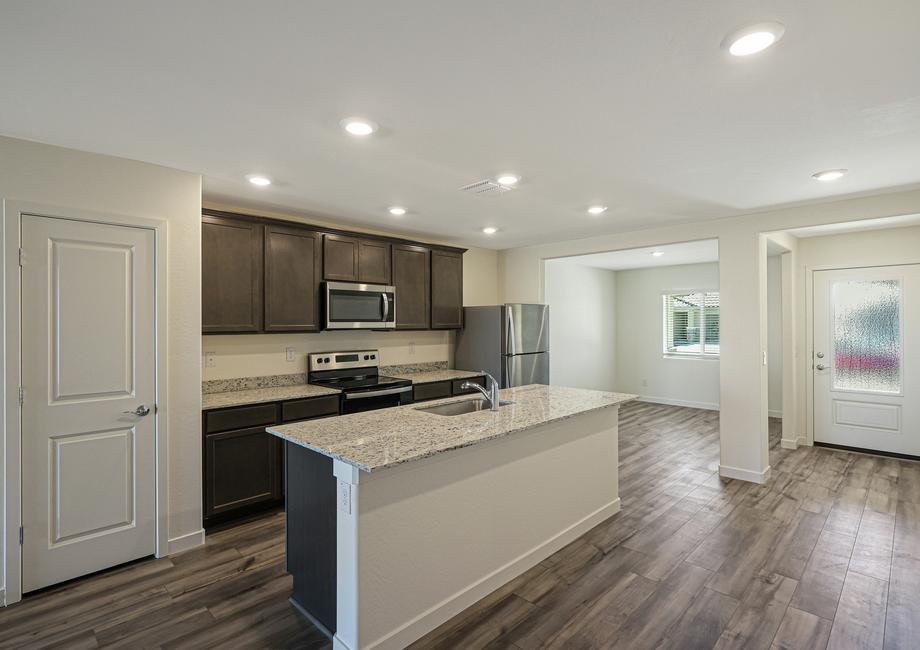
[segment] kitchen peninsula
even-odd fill
[[[294,576],[293,604],[333,636],[335,649],[402,648],[619,511],[617,418],[619,405],[635,396],[545,385],[530,385],[501,391],[502,406],[495,412],[487,409],[454,415],[433,413],[431,408],[470,400],[457,398],[271,427],[268,432],[286,441],[287,570]]]

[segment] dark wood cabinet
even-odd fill
[[[430,250],[425,247],[413,245],[393,244],[392,249],[392,276],[396,294],[396,329],[428,329],[430,325]]]
[[[452,387],[452,395],[461,395],[474,393],[478,393],[477,389],[471,388],[463,389],[462,386],[466,383],[473,383],[485,387],[486,382],[484,376],[480,376],[476,377],[472,377],[457,380],[453,380]]]
[[[360,240],[358,244],[358,281],[364,283],[389,285],[391,281],[391,247],[389,243],[371,240]]]
[[[431,329],[460,329],[463,325],[463,278],[462,253],[438,250],[432,250],[431,255]]]
[[[413,399],[417,402],[445,398],[451,396],[451,381],[441,381],[413,385]]]
[[[283,496],[281,464],[282,460],[282,447],[279,439],[265,432],[264,426],[235,430],[205,435],[206,478],[204,506],[205,519],[211,519],[231,512],[250,511],[256,506],[280,503]]]
[[[206,333],[233,332],[258,332],[262,329],[263,305],[262,289],[263,285],[263,224],[214,216],[204,216],[202,223],[202,275],[201,279],[202,311],[202,331]]]
[[[323,276],[325,280],[336,281],[358,281],[359,240],[357,238],[339,235],[327,234],[324,238],[323,250],[324,266]]]
[[[303,228],[281,226],[272,224],[265,227],[264,242],[265,270],[265,297],[264,332],[287,331],[319,331],[322,326],[320,307],[320,287],[322,279],[322,234]]]
[[[203,444],[203,504],[205,525],[210,526],[280,505],[284,502],[283,471],[283,442],[264,430],[268,426],[337,415],[339,411],[339,395],[331,395],[267,403],[224,408],[204,411],[202,418]]]

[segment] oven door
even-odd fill
[[[413,402],[413,389],[411,385],[377,390],[343,393],[342,410],[343,414],[355,413],[403,405]]]
[[[395,288],[393,286],[340,282],[325,282],[326,329],[394,329],[396,324]]]

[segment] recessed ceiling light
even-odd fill
[[[849,171],[846,169],[834,169],[830,170],[826,170],[818,172],[812,175],[812,178],[824,182],[836,180],[845,175]]]
[[[588,208],[587,212],[593,215],[597,215],[601,214],[606,211],[609,207],[602,205],[595,205]]]
[[[357,136],[367,136],[377,131],[378,125],[372,121],[361,118],[351,117],[353,118],[346,118],[340,122],[341,125],[349,134]]]
[[[775,43],[783,36],[785,29],[782,24],[774,22],[766,22],[749,26],[735,31],[723,40],[722,46],[728,50],[730,54],[741,57],[752,55],[769,47]]]
[[[389,208],[389,214],[396,216],[400,216],[405,215],[407,211],[406,208],[398,206],[394,206]]]
[[[251,184],[262,187],[266,186],[271,185],[271,181],[268,177],[261,175],[248,175],[247,179]]]
[[[496,180],[500,185],[509,186],[514,185],[520,181],[520,177],[514,174],[503,174],[498,176]]]
[[[497,228],[493,227],[486,227],[482,229],[483,233],[491,235],[497,232]]]
[[[651,253],[652,256],[659,257],[663,256],[665,254],[664,251],[659,250]]]

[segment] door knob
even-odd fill
[[[123,410],[123,414],[134,415],[140,417],[146,416],[150,413],[150,409],[143,404],[139,406],[134,410],[124,411]]]
[[[818,364],[814,367],[818,370],[820,371],[826,369],[826,366],[822,364]]]

